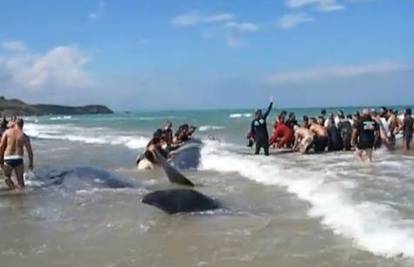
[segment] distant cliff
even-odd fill
[[[0,95],[0,113],[10,116],[15,114],[27,116],[34,115],[70,115],[93,114],[110,114],[114,112],[107,107],[102,105],[73,106],[50,105],[46,104],[37,104],[31,105],[17,99],[7,99]]]

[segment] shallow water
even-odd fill
[[[268,158],[249,156],[250,150],[244,147],[241,130],[246,128],[250,118],[245,116],[230,118],[235,112],[228,112],[216,123],[207,115],[193,115],[200,125],[207,126],[199,134],[204,140],[201,163],[198,171],[184,171],[185,176],[200,186],[196,189],[222,202],[224,209],[203,213],[168,215],[152,207],[141,204],[140,200],[146,193],[156,190],[177,187],[170,184],[161,171],[150,173],[135,170],[134,164],[135,156],[142,148],[152,128],[162,123],[159,114],[145,114],[146,120],[133,119],[134,125],[122,116],[116,119],[104,116],[88,117],[36,118],[27,124],[27,131],[32,137],[36,155],[36,173],[41,176],[51,170],[57,171],[78,166],[92,166],[108,170],[133,184],[134,188],[114,189],[95,187],[81,180],[74,182],[77,186],[49,185],[39,177],[29,182],[28,193],[16,195],[0,195],[0,237],[0,261],[3,266],[204,266],[414,266],[414,155],[379,151],[375,152],[375,163],[363,164],[356,161],[351,153],[331,153],[320,155],[275,154]],[[171,115],[174,122],[192,115],[179,113]],[[222,142],[208,140],[208,135],[213,135]],[[119,127],[125,121],[129,127]],[[226,127],[218,129],[207,125]]]

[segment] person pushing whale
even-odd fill
[[[270,97],[270,103],[265,113],[262,113],[262,110],[258,109],[255,113],[255,117],[252,121],[251,124],[250,131],[247,137],[249,139],[253,138],[256,145],[255,149],[255,153],[257,156],[260,152],[261,148],[263,148],[265,155],[268,156],[269,154],[269,137],[266,120],[271,111],[273,104],[273,97],[274,96]]]

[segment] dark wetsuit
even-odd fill
[[[414,131],[413,129],[414,125],[414,119],[411,115],[407,115],[404,117],[403,124],[403,138],[405,143],[409,144],[411,143],[413,139],[413,135]]]
[[[260,118],[256,118],[251,122],[251,126],[250,135],[254,137],[256,145],[255,154],[259,154],[261,148],[263,148],[265,153],[265,155],[269,155],[269,137],[268,133],[266,120],[272,108],[273,103],[270,103],[270,104],[267,110]]]
[[[336,126],[334,125],[332,125],[327,128],[327,129],[329,140],[328,147],[328,151],[338,151],[343,149],[343,141],[340,132]]]
[[[375,133],[379,131],[379,127],[378,123],[373,120],[373,119],[369,117],[367,118],[362,118],[358,121],[356,123],[354,127],[356,128],[358,135],[357,145],[358,149],[373,149],[375,145],[376,138],[376,134]]]
[[[338,129],[340,133],[342,140],[343,144],[343,148],[348,151],[351,150],[352,129],[352,127],[351,123],[347,120],[341,120],[338,124]]]

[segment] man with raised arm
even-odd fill
[[[255,154],[258,155],[262,147],[264,150],[265,155],[268,156],[269,154],[269,138],[266,120],[271,111],[273,104],[273,95],[270,99],[270,103],[265,113],[262,113],[262,110],[258,109],[255,113],[255,117],[251,123],[251,126],[250,131],[248,135],[248,138],[253,138],[256,144]]]
[[[24,155],[24,149],[26,149],[28,154],[29,160],[29,169],[32,170],[33,168],[33,154],[29,137],[23,132],[24,123],[23,119],[17,119],[12,127],[5,131],[1,139],[0,146],[0,166],[3,171],[6,178],[5,182],[10,189],[19,191],[23,190],[25,186],[24,179],[24,165],[23,161]],[[17,186],[11,178],[13,171],[15,172],[17,182]]]

